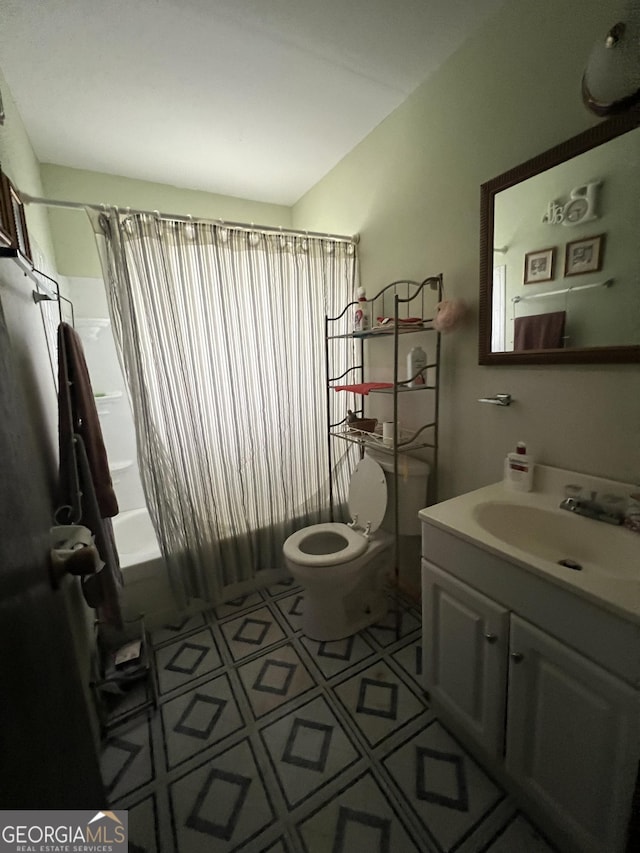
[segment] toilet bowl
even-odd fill
[[[385,578],[390,565],[393,536],[379,529],[387,507],[387,481],[383,467],[366,455],[357,465],[351,478],[348,501],[352,524],[324,523],[310,526],[294,533],[284,542],[283,553],[290,574],[306,589],[302,623],[303,634],[312,639],[327,642],[351,636],[369,625],[381,620],[386,614]]]

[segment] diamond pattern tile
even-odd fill
[[[234,619],[223,622],[220,627],[232,657],[235,661],[239,661],[262,650],[271,646],[285,638],[285,634],[268,607],[265,606]]]
[[[261,733],[287,803],[291,807],[305,800],[309,795],[325,785],[360,759],[360,752],[355,746],[324,697],[318,697],[293,711],[285,714],[275,722],[264,727]]]
[[[219,668],[223,664],[210,628],[177,640],[170,644],[156,650],[156,668],[159,685],[159,693],[164,694],[178,688]]]
[[[365,633],[381,646],[386,647],[391,645],[397,642],[396,614],[395,605],[390,605],[385,617],[379,622],[367,629]],[[401,608],[400,617],[400,639],[406,637],[420,630],[421,626],[420,618],[412,612]]]
[[[401,666],[403,670],[422,691],[423,687],[422,648],[422,640],[421,636],[417,639],[412,641],[407,645],[392,654],[393,659]]]
[[[308,853],[352,853],[357,850],[369,853],[417,853],[423,849],[412,836],[394,807],[372,775],[368,772],[320,807],[309,817],[302,820],[298,827]]]
[[[393,750],[382,762],[401,792],[403,797],[441,848],[447,850],[455,846],[470,829],[491,811],[504,796],[490,779],[437,721],[433,722]]]
[[[176,620],[151,634],[160,705],[148,720],[142,715],[114,729],[102,747],[101,768],[111,807],[128,809],[131,853],[379,853],[557,853],[437,721],[426,703],[421,683],[420,610],[401,596],[402,637],[396,640],[394,615],[350,638],[323,644],[301,634],[302,589],[291,580],[228,601],[207,613]]]
[[[242,727],[244,723],[227,674],[223,674],[165,703],[161,710],[168,767],[173,767],[227,737]]]
[[[157,646],[174,640],[179,636],[183,636],[196,630],[203,627],[205,623],[205,619],[203,613],[199,613],[194,615],[178,618],[162,627],[151,632],[151,641],[153,646]]]
[[[337,697],[343,704],[370,745],[374,746],[426,711],[425,705],[390,668],[386,662],[382,661],[334,686],[334,690]]]
[[[347,671],[353,666],[370,657],[374,654],[374,648],[361,634],[349,638],[330,642],[319,642],[303,636],[299,639],[324,677],[328,679]]]
[[[225,602],[214,609],[215,617],[221,619],[243,611],[250,607],[257,606],[264,602],[260,591],[255,591]]]
[[[264,784],[260,768],[249,740],[245,740],[212,758],[171,785],[170,793],[175,819],[176,846],[180,853],[195,851],[229,851],[247,843],[274,821],[275,814]]]
[[[240,666],[238,672],[255,717],[259,718],[310,689],[314,686],[314,680],[292,644],[288,644],[268,652],[258,658]]]
[[[275,602],[277,607],[293,631],[299,631],[302,627],[302,618],[304,607],[304,593],[298,590],[291,595],[280,599]]]
[[[146,719],[141,718],[119,728],[108,738],[103,746],[101,758],[101,770],[107,792],[111,800],[115,800],[149,783],[154,778],[154,767],[150,725]]]
[[[289,576],[281,581],[266,588],[265,592],[268,597],[275,598],[285,593],[302,590],[301,589],[300,585],[295,582],[293,578]]]

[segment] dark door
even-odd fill
[[[52,590],[48,575],[48,534],[52,519],[51,478],[42,449],[38,447],[37,434],[28,420],[24,391],[0,303],[0,808],[69,808],[96,809],[106,804],[88,713],[81,686],[63,595]]]

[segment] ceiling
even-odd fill
[[[40,161],[285,205],[293,204],[392,111],[466,39],[504,0],[0,0],[0,65]]]

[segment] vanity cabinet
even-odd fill
[[[428,562],[423,560],[423,624],[428,630],[428,640],[425,644],[423,662],[426,683],[431,696],[466,728],[491,756],[499,756],[503,751],[506,692],[507,660],[506,651],[509,627],[509,613],[507,609]]]
[[[561,610],[550,583],[541,610],[536,591],[519,593],[518,568],[465,543],[459,546],[458,559],[442,569],[442,537],[453,538],[424,524],[423,553],[429,554],[428,542],[434,541],[439,565],[427,559],[422,560],[424,680],[434,711],[440,716],[556,842],[562,850],[583,853],[621,853],[627,849],[627,834],[640,755],[640,700],[637,685],[630,684],[544,628],[562,621]]]
[[[511,615],[505,762],[507,771],[529,795],[560,820],[569,823],[573,834],[581,840],[585,850],[610,851],[623,850],[629,814],[629,795],[636,775],[639,720],[639,709],[637,692],[589,660],[516,615]]]

